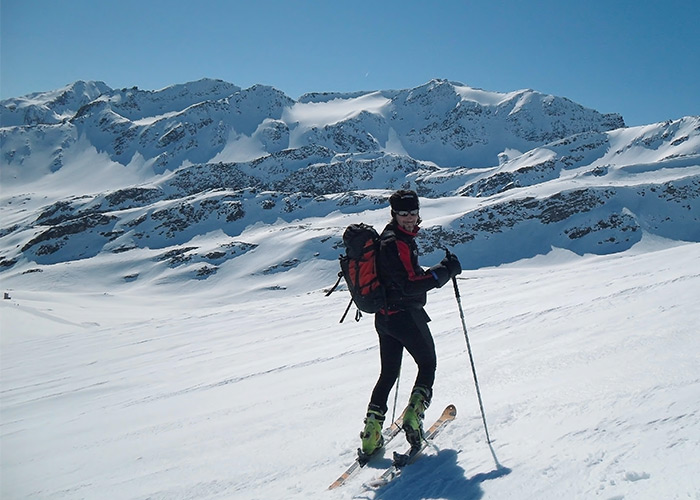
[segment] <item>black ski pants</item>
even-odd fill
[[[370,404],[375,405],[385,412],[388,408],[387,403],[390,392],[399,376],[404,347],[408,351],[417,365],[418,371],[414,386],[422,386],[428,389],[431,395],[434,381],[437,362],[434,342],[427,323],[431,320],[423,308],[401,311],[387,315],[379,313],[375,314],[375,326],[379,339],[381,370],[379,378],[372,393]]]

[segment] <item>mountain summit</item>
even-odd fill
[[[442,80],[433,80],[417,88],[396,91],[314,94],[306,94],[296,102],[273,88],[260,85],[245,89],[221,81],[205,79],[156,91],[144,91],[137,88],[113,90],[100,82],[77,82],[63,89],[0,102],[3,127],[65,124],[65,135],[86,135],[99,150],[106,152],[112,160],[127,165],[138,154],[160,171],[177,168],[184,162],[251,159],[286,149],[321,145],[337,153],[371,153],[394,152],[406,154],[417,160],[434,162],[442,166],[486,167],[496,163],[498,155],[507,149],[528,150],[548,142],[582,132],[611,130],[625,126],[622,118],[615,114],[601,114],[565,99],[528,90],[506,93],[489,92]],[[239,151],[243,144],[248,154]]]

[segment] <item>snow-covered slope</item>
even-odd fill
[[[463,273],[459,283],[494,455],[486,442],[455,299],[450,286],[430,293],[428,307],[439,358],[434,401],[426,416],[432,420],[448,402],[457,404],[458,418],[436,441],[439,449],[410,467],[390,488],[367,493],[362,486],[389,464],[390,452],[339,490],[325,490],[353,459],[367,401],[378,370],[378,353],[371,318],[337,324],[348,296],[340,292],[324,298],[315,268],[300,266],[285,273],[289,289],[254,290],[255,300],[241,301],[239,291],[275,284],[274,273],[252,277],[243,272],[212,284],[172,276],[176,287],[143,286],[125,291],[111,285],[104,274],[129,274],[131,262],[95,264],[67,277],[57,277],[10,291],[12,299],[0,301],[2,328],[2,497],[18,499],[323,499],[493,499],[630,498],[644,500],[696,498],[700,488],[696,465],[700,456],[700,421],[697,403],[700,392],[700,307],[696,298],[700,285],[700,243],[679,244],[648,238],[632,250],[618,254],[580,257],[562,250],[525,262]],[[399,412],[406,400],[416,369],[407,357],[399,387]],[[241,257],[241,267],[253,265],[263,257],[250,252]],[[262,239],[272,233],[259,227],[256,236]]]
[[[699,490],[694,467],[700,456],[698,337],[700,273],[700,116],[627,129],[618,115],[604,115],[561,98],[530,91],[495,93],[437,79],[414,89],[304,95],[296,102],[270,86],[241,87],[207,79],[157,90],[111,89],[102,83],[78,82],[61,90],[0,101],[0,276],[6,299],[0,301],[2,403],[0,496],[4,498],[516,498],[696,498]],[[322,294],[336,279],[343,227],[360,220],[380,227],[388,220],[387,196],[405,186],[421,194],[423,226],[419,240],[424,265],[435,264],[447,246],[459,255],[465,269],[460,282],[494,449],[485,443],[454,296],[448,287],[431,293],[429,308],[440,361],[432,417],[451,401],[458,406],[458,419],[438,441],[442,451],[420,461],[389,489],[366,493],[361,484],[379,471],[371,468],[336,494],[324,490],[352,459],[366,403],[379,366],[371,319],[339,325],[347,293]],[[407,361],[399,392],[403,402],[410,387],[411,364]]]
[[[485,169],[440,166],[401,155],[386,153],[339,153],[319,144],[286,149],[244,162],[197,163],[150,177],[142,169],[114,162],[83,139],[76,139],[84,148],[66,154],[68,164],[31,180],[33,170],[25,163],[12,163],[2,166],[7,185],[2,201],[3,227],[0,236],[0,262],[7,274],[59,270],[55,266],[100,256],[102,261],[129,258],[135,265],[128,277],[112,276],[114,287],[147,274],[164,273],[163,262],[172,252],[185,255],[195,277],[208,277],[229,265],[235,267],[239,251],[229,252],[227,248],[255,248],[258,244],[245,237],[246,228],[262,222],[283,241],[293,220],[308,220],[318,233],[303,259],[295,256],[296,261],[334,259],[346,219],[332,216],[340,212],[380,224],[387,218],[384,207],[391,190],[411,186],[424,197],[423,248],[426,254],[440,251],[440,246],[451,245],[470,269],[513,261],[548,252],[553,246],[584,253],[604,254],[629,249],[646,232],[676,240],[700,242],[700,118],[690,117],[675,122],[602,132],[582,132],[539,147]],[[280,256],[271,262],[260,262],[261,268],[247,268],[251,274],[286,263]],[[195,240],[212,238],[215,233],[217,244],[201,247]],[[277,239],[266,238],[264,244],[280,244]]]
[[[73,117],[78,109],[104,94],[113,90],[102,82],[87,82],[79,81],[60,89],[48,92],[35,93],[22,97],[6,99],[0,103],[0,123],[1,127],[28,126],[43,124],[57,124]]]

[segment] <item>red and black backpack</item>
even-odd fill
[[[343,241],[345,248],[345,254],[339,257],[341,270],[338,274],[338,282],[327,292],[326,296],[330,295],[344,277],[352,298],[340,320],[341,324],[346,316],[353,302],[354,302],[358,309],[355,320],[359,321],[362,312],[375,313],[386,307],[386,295],[385,290],[380,280],[377,262],[378,258],[380,237],[376,230],[370,225],[359,223],[348,226],[344,232]]]

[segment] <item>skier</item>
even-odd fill
[[[419,369],[404,415],[403,426],[408,442],[413,446],[420,445],[423,433],[422,424],[424,413],[431,401],[437,361],[434,342],[427,323],[431,320],[423,308],[426,303],[426,291],[441,287],[461,272],[461,265],[456,256],[450,254],[439,263],[426,271],[418,264],[417,247],[414,239],[419,230],[419,198],[413,190],[399,190],[391,195],[390,202],[392,219],[382,232],[378,261],[380,278],[385,287],[387,308],[375,314],[375,326],[379,339],[381,371],[372,393],[361,435],[361,453],[367,456],[372,455],[383,446],[382,428],[387,410],[388,396],[398,377],[404,348],[409,352]]]

